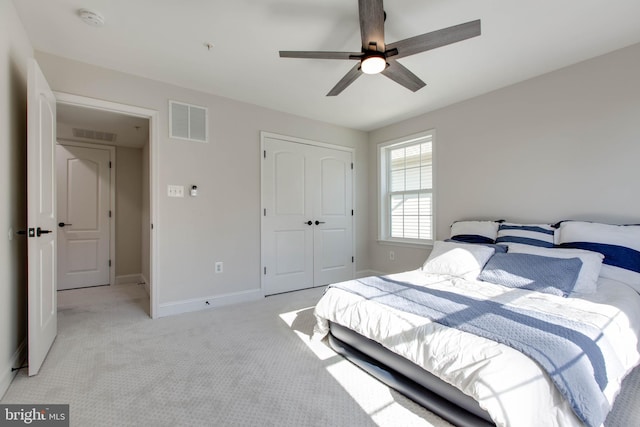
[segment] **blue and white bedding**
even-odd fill
[[[551,377],[541,365],[525,354],[503,343],[431,320],[428,314],[404,310],[374,299],[368,299],[338,286],[329,288],[316,307],[316,337],[322,337],[328,333],[328,321],[336,322],[380,343],[393,352],[408,359],[474,398],[487,411],[498,426],[582,426],[585,420],[578,417],[570,400],[558,390]],[[601,335],[592,345],[597,347],[594,351],[604,357],[598,368],[597,378],[601,389],[601,403],[605,415],[619,391],[622,380],[631,369],[640,363],[638,340],[640,333],[640,296],[630,287],[620,282],[599,277],[597,292],[568,298],[548,293],[508,287],[454,274],[432,274],[434,264],[428,268],[387,276],[388,280],[409,283],[413,286],[424,287],[441,294],[448,293],[459,299],[472,299],[514,310],[554,317],[564,317],[591,330],[590,335]],[[598,425],[601,414],[587,420],[589,424]],[[476,251],[471,264],[485,256]]]

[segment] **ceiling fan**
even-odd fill
[[[387,77],[414,92],[420,89],[426,85],[421,79],[397,61],[398,59],[481,35],[481,26],[480,19],[409,38],[385,45],[384,34],[384,23],[386,15],[383,9],[383,0],[358,0],[360,25],[362,44],[361,52],[307,51],[279,51],[280,57],[286,58],[331,59],[358,60],[358,62],[331,90],[326,96],[336,96],[352,83],[363,73],[372,74],[381,73]]]

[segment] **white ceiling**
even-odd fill
[[[371,130],[512,84],[640,41],[640,0],[518,0],[386,0],[385,38],[388,43],[476,19],[482,19],[482,36],[398,60],[428,84],[415,94],[381,75],[363,75],[337,97],[324,96],[355,63],[349,61],[278,58],[278,50],[313,50],[360,51],[357,0],[13,0],[35,50],[41,51],[262,106],[356,129]],[[102,28],[88,26],[77,17],[81,7],[102,13],[106,22]],[[208,51],[205,43],[211,43],[215,46]]]

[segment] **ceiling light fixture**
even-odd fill
[[[93,26],[100,27],[104,25],[104,17],[100,14],[96,12],[86,9],[80,9],[78,12],[80,19],[87,24]]]
[[[387,67],[386,60],[383,54],[373,54],[365,57],[361,62],[361,72],[368,74],[376,74],[381,72]]]

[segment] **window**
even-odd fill
[[[433,207],[433,131],[420,134],[379,145],[380,175],[380,240],[426,244],[433,242],[434,234]]]

